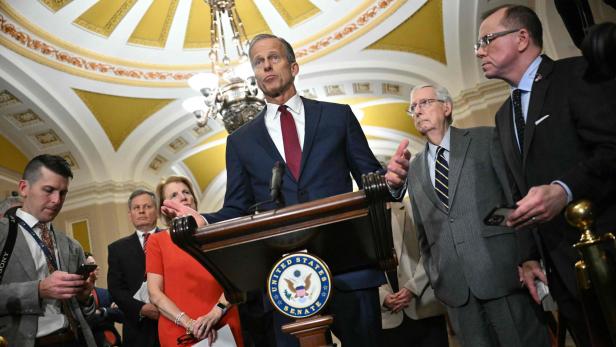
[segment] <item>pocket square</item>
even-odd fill
[[[549,114],[548,114],[535,121],[535,126],[539,125],[539,124],[550,116]]]

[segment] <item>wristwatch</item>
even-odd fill
[[[222,315],[224,316],[228,310],[229,308],[229,306],[227,305],[222,304],[224,303],[218,302],[216,305],[216,307],[220,308],[222,311]]]

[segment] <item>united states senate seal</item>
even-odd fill
[[[331,275],[327,266],[322,260],[315,256],[305,253],[293,253],[284,257],[275,264],[268,278],[268,292],[271,302],[278,311],[287,316],[294,318],[305,318],[316,314],[324,307],[328,300],[331,292]]]

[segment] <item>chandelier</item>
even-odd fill
[[[194,114],[197,120],[198,126],[204,127],[209,119],[221,118],[229,135],[242,125],[254,118],[259,111],[264,107],[265,103],[259,96],[259,90],[248,59],[248,47],[249,43],[241,20],[235,8],[235,0],[202,0],[210,6],[211,18],[210,32],[211,44],[209,55],[211,63],[211,72],[195,74],[187,81],[191,88],[201,93],[201,95],[187,99],[183,104],[184,109]],[[238,58],[239,64],[235,67],[231,67],[231,62],[234,57]]]

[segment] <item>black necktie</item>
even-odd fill
[[[523,152],[524,144],[524,136],[525,122],[522,110],[521,97],[521,89],[515,89],[512,93],[512,99],[514,115],[515,124],[519,143],[520,152]]]
[[[437,155],[435,165],[435,191],[439,199],[447,209],[449,208],[448,203],[448,163],[444,156],[445,149],[439,146],[437,149]]]

